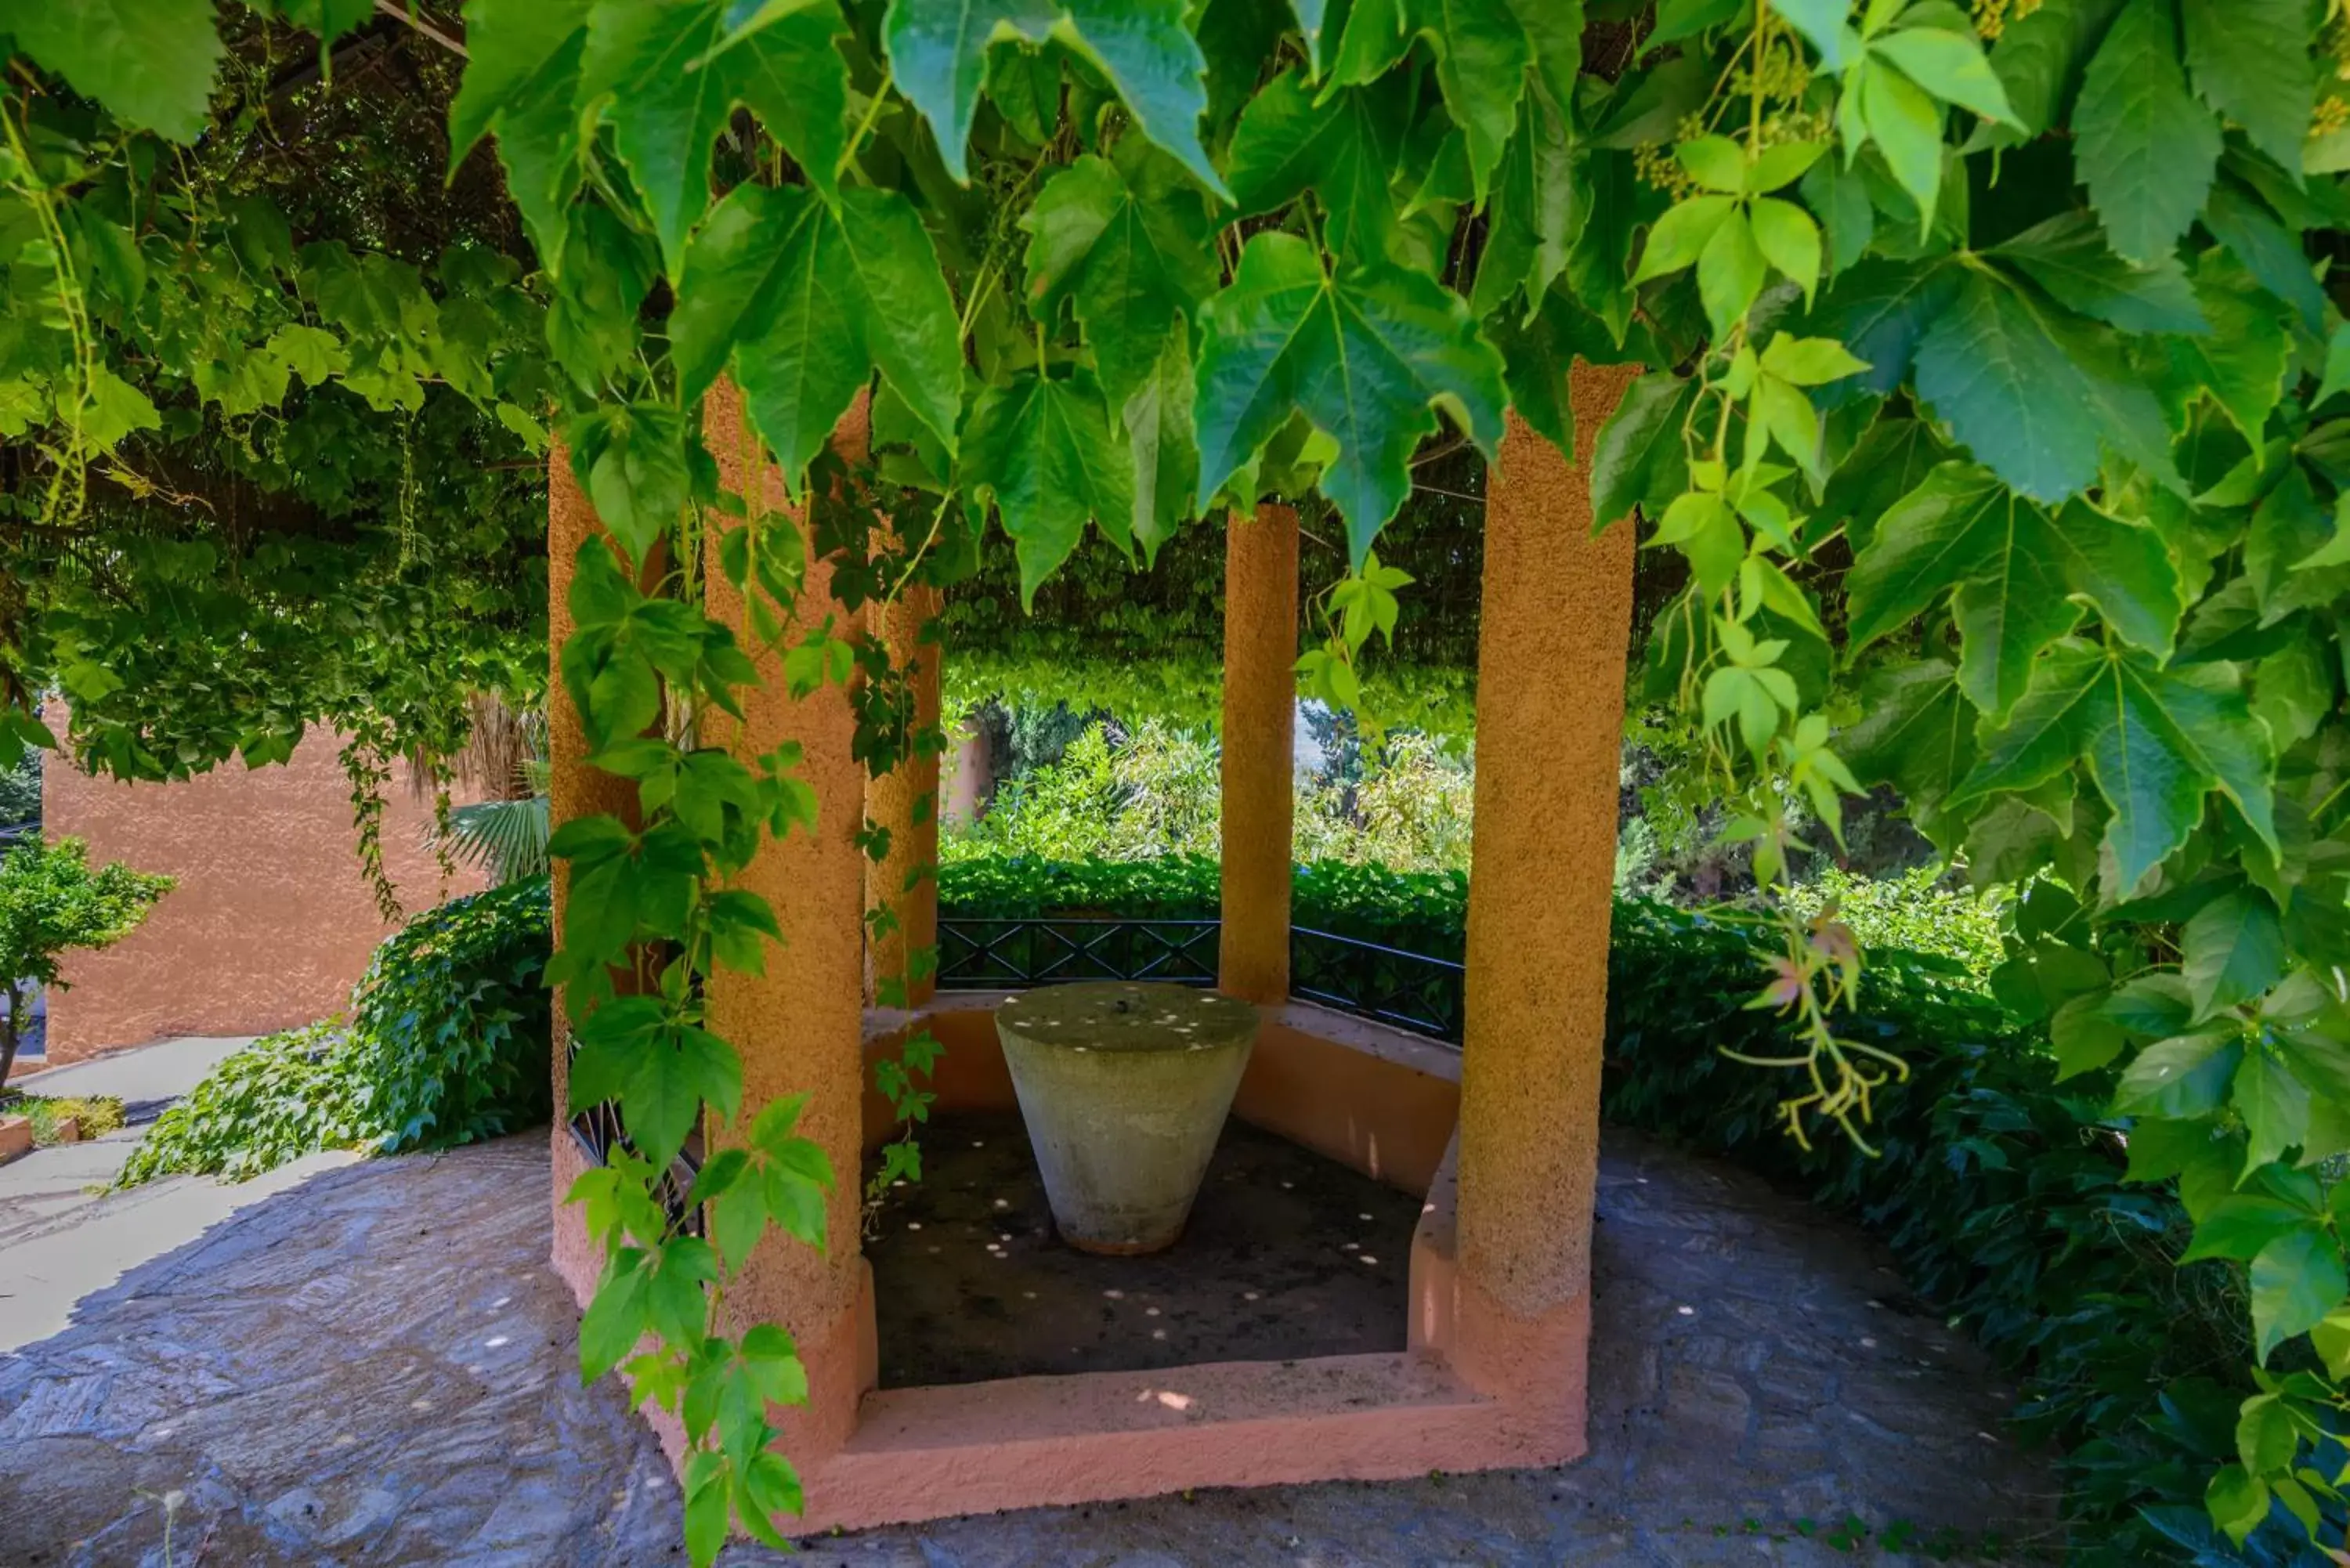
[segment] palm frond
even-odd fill
[[[453,808],[449,816],[449,841],[458,858],[483,867],[498,886],[546,874],[549,867],[548,846],[550,827],[548,797],[543,794],[519,799],[485,801]]]

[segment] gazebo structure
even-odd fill
[[[891,1126],[889,1106],[870,1089],[870,1065],[921,1019],[947,1048],[932,1082],[941,1112],[1014,1105],[992,1015],[1006,994],[913,989],[911,1013],[869,1006],[863,920],[868,874],[851,801],[892,828],[892,860],[868,873],[893,892],[934,840],[935,757],[868,786],[851,753],[851,704],[837,686],[794,700],[772,665],[732,743],[749,756],[796,738],[822,805],[821,830],[764,845],[744,880],[773,901],[787,940],[760,978],[722,971],[706,994],[712,1027],[744,1054],[746,1120],[772,1097],[806,1093],[799,1130],[822,1144],[841,1178],[830,1199],[827,1252],[772,1234],[728,1299],[743,1321],[776,1321],[794,1334],[809,1375],[808,1402],[781,1414],[785,1446],[805,1485],[809,1531],[1212,1487],[1556,1464],[1584,1453],[1591,1250],[1621,719],[1635,545],[1628,519],[1595,532],[1583,463],[1633,372],[1576,365],[1572,379],[1576,463],[1513,417],[1488,485],[1479,656],[1474,846],[1461,1050],[1291,998],[1289,967],[1294,685],[1299,573],[1296,516],[1273,504],[1227,527],[1220,990],[1260,1005],[1263,1022],[1234,1115],[1424,1199],[1411,1249],[1401,1351],[884,1389],[855,1174]],[[632,785],[586,767],[576,716],[552,703],[553,813],[629,812]],[[550,471],[550,628],[561,646],[569,561],[597,524],[559,453]],[[560,1127],[554,1139],[555,1264],[585,1302],[601,1262],[562,1199],[589,1155]],[[740,407],[723,385],[705,411],[723,469],[739,449]],[[908,601],[869,631],[908,653],[930,605]],[[928,942],[936,922],[934,882],[923,878],[897,941]],[[841,614],[820,566],[805,580],[803,614]],[[863,443],[855,410],[836,439]],[[738,457],[723,482],[747,486]],[[935,704],[936,659],[921,675]]]

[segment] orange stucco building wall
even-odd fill
[[[43,773],[44,833],[87,839],[93,863],[120,859],[143,871],[172,874],[179,883],[132,936],[107,950],[68,956],[63,969],[70,987],[47,997],[47,1060],[57,1064],[175,1035],[246,1036],[299,1025],[339,1011],[390,927],[380,917],[359,865],[348,790],[333,734],[313,732],[285,764],[250,771],[235,762],[184,782],[127,784],[94,777],[52,754]],[[410,913],[482,886],[479,875],[465,867],[445,880],[425,839],[433,807],[411,790],[401,763],[389,786],[381,836],[387,869]]]

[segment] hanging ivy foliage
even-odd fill
[[[781,645],[790,683],[893,685],[888,657],[795,610],[805,564],[826,556],[851,608],[970,575],[993,536],[1010,550],[993,603],[1050,596],[1071,559],[1215,563],[1221,541],[1191,522],[1272,496],[1308,503],[1347,572],[1318,597],[1299,670],[1310,693],[1348,706],[1421,583],[1388,532],[1433,453],[1570,441],[1572,362],[1642,366],[1590,465],[1596,514],[1638,514],[1689,575],[1648,639],[1652,680],[1677,705],[1765,882],[1866,784],[1897,784],[1922,829],[1985,880],[2061,879],[1997,987],[2045,1024],[2068,1072],[2116,1066],[2135,1178],[2178,1182],[2203,1256],[2239,1260],[2261,1366],[2207,1511],[2229,1537],[2281,1530],[2345,1549],[2338,1440],[2350,1411],[2350,1280],[2334,1157],[2350,1152],[2350,731],[2343,723],[2350,349],[2330,265],[2350,224],[2350,21],[2321,0],[1394,0],[972,4],[972,0],[471,0],[461,15],[381,19],[359,0],[116,0],[99,7],[6,0],[0,403],[17,540],[117,537],[105,492],[166,483],[145,453],[180,422],[276,421],[294,389],[400,422],[447,399],[532,444],[546,413],[624,561],[597,545],[578,558],[561,674],[603,768],[637,782],[642,817],[565,824],[573,889],[556,966],[581,1039],[574,1096],[619,1099],[639,1150],[579,1191],[610,1260],[582,1345],[685,1423],[688,1547],[707,1563],[733,1526],[773,1541],[798,1490],[764,1413],[806,1387],[787,1338],[719,1313],[726,1284],[769,1223],[818,1244],[827,1168],[778,1102],[702,1169],[710,1239],[670,1231],[648,1185],[702,1118],[737,1118],[740,1058],[704,1028],[699,983],[716,965],[756,969],[774,911],[728,883],[762,841],[814,821],[793,748],[737,758],[700,738],[754,677],[741,638]],[[359,27],[428,26],[467,53],[448,134],[460,180],[494,151],[536,263],[544,318],[498,264],[284,244],[267,207],[224,202],[190,169],[255,110],[236,77],[255,16],[337,40]],[[1788,1131],[1866,1138],[1869,1095],[1902,1064],[1838,1031],[1859,958],[1830,911],[1790,923],[1761,1001],[1790,1017]],[[724,377],[808,523],[720,488],[702,410]],[[31,680],[107,658],[18,613],[11,732],[32,737]],[[929,743],[889,701],[867,704],[859,751],[875,768]],[[869,391],[872,458],[849,465],[825,450],[837,421]],[[712,566],[752,601],[740,633],[702,608]],[[866,542],[878,508],[900,544]]]

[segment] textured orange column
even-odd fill
[[[866,903],[868,909],[886,904],[895,911],[899,929],[873,940],[869,955],[872,981],[907,976],[909,954],[935,945],[937,927],[937,860],[940,795],[940,738],[933,736],[930,749],[920,750],[881,777],[868,780],[866,790],[866,815],[889,831],[889,852],[879,863],[868,861]],[[920,641],[922,631],[939,614],[940,596],[936,588],[910,585],[889,607],[868,605],[867,630],[887,646],[893,668],[912,667],[916,735],[937,731],[941,708],[941,649],[937,643]],[[928,1002],[934,992],[934,974],[909,980],[905,1005],[920,1007]],[[910,889],[906,884],[917,867],[931,867]]]
[[[580,719],[563,686],[559,664],[560,650],[575,624],[567,605],[575,556],[588,538],[609,539],[574,476],[568,452],[557,442],[549,452],[548,604],[549,691],[546,702],[550,817],[553,827],[582,816],[609,814],[635,823],[638,794],[632,781],[584,765],[588,751]],[[555,1262],[583,1302],[602,1270],[602,1257],[589,1241],[578,1212],[566,1206],[563,1199],[584,1163],[568,1133],[567,1044],[563,1027],[556,1028],[552,1065],[556,1115],[554,1132]],[[569,894],[567,864],[556,860],[552,876],[555,929],[559,937]],[[564,1020],[561,992],[554,999],[558,1024]]]
[[[1293,764],[1298,611],[1298,535],[1296,513],[1288,506],[1265,503],[1250,521],[1233,514],[1227,521],[1221,793],[1221,885],[1220,990],[1246,1001],[1276,1006],[1288,1001],[1294,798]]]
[[[791,739],[805,748],[800,775],[816,790],[818,829],[765,841],[734,885],[763,895],[774,907],[785,940],[768,948],[764,976],[720,968],[705,986],[709,1026],[741,1053],[744,1068],[743,1125],[778,1097],[806,1094],[796,1130],[823,1147],[836,1179],[827,1210],[828,1248],[821,1252],[775,1231],[759,1245],[727,1299],[735,1324],[778,1323],[794,1334],[809,1376],[809,1402],[783,1415],[784,1451],[806,1469],[837,1450],[854,1428],[857,1403],[870,1380],[870,1277],[859,1251],[859,1182],[863,1001],[862,895],[865,858],[855,841],[864,801],[863,770],[851,754],[855,719],[847,692],[833,684],[795,700],[783,679],[780,654],[761,647],[748,628],[741,595],[713,570],[705,589],[711,616],[732,628],[760,670],[763,685],[743,693],[744,720],[706,719],[703,738],[748,760]],[[738,393],[723,381],[704,402],[706,437],[726,490],[784,509],[782,478],[770,467],[752,475]],[[858,623],[832,597],[828,566],[811,562],[797,605],[799,623],[814,627],[833,616],[837,635],[854,633]],[[867,439],[860,404],[835,438],[861,450]]]
[[[1575,365],[1570,382],[1579,459],[1575,464],[1513,415],[1488,487],[1478,673],[1474,838],[1468,923],[1459,1166],[1460,1368],[1482,1390],[1514,1392],[1542,1426],[1581,1452],[1593,1213],[1624,689],[1636,537],[1627,519],[1593,538],[1587,469],[1593,441],[1635,371]]]

